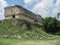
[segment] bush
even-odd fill
[[[60,26],[57,27],[57,23],[58,25],[57,21],[58,22],[56,18],[54,18],[48,17],[44,19],[43,22],[43,26],[44,30],[48,33],[55,34],[58,30],[56,29]]]
[[[60,31],[60,21],[58,21],[57,24],[57,29],[59,33]]]
[[[55,34],[60,36],[60,32],[58,32]]]

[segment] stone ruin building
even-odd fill
[[[4,13],[5,19],[17,19],[26,20],[32,22],[42,22],[42,17],[39,15],[37,15],[26,9],[21,6],[17,5],[14,6],[6,7],[4,11],[6,12]]]

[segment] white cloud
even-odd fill
[[[24,0],[25,3],[29,3],[33,0]]]
[[[27,7],[31,7],[29,8],[27,8],[34,12],[41,15],[43,17],[49,17],[47,16],[55,17],[56,16],[59,11],[60,13],[60,0],[34,0],[30,1],[32,0],[28,1],[26,0],[28,3],[25,2],[25,6]],[[28,4],[28,5],[27,6],[27,4]],[[31,6],[31,5],[32,5],[33,6]]]
[[[0,20],[3,19],[4,19],[4,8],[8,5],[6,1],[4,0],[0,0]]]
[[[41,0],[25,0],[23,1],[27,4],[31,4],[35,2],[39,2]]]
[[[30,9],[36,4],[40,2],[42,0],[24,0],[25,6],[24,4],[25,7]]]

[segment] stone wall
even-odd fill
[[[33,21],[38,22],[42,22],[42,17],[40,16],[38,16],[30,11],[20,6],[16,5],[14,6],[6,7],[5,10],[5,14],[4,14],[6,19],[11,19],[15,18],[18,19],[27,20],[31,22],[35,22]],[[14,14],[14,18],[13,16]]]
[[[12,7],[6,7],[5,10],[5,14],[3,15],[7,16],[12,15],[20,14],[21,10],[18,10],[20,9],[15,6],[10,6]]]

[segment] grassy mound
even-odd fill
[[[6,20],[0,21],[0,38],[18,38],[16,39],[24,38],[28,38],[26,39],[30,38],[43,39],[54,39],[59,37],[57,36],[50,35],[44,32],[41,26],[42,25],[35,24],[37,23],[29,22],[24,20],[14,19],[8,19],[10,20]]]

